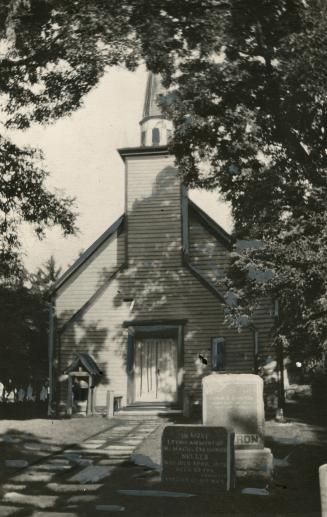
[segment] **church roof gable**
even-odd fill
[[[52,289],[51,293],[54,294],[71,276],[74,273],[90,258],[101,245],[115,233],[119,231],[122,227],[124,220],[125,215],[122,215],[88,248],[84,251],[81,255],[66,271],[57,281]]]
[[[232,250],[232,238],[229,233],[228,233],[215,221],[211,217],[192,201],[189,199],[188,201],[190,209],[197,215],[201,222],[213,235],[219,239],[222,244],[224,244],[227,249]]]

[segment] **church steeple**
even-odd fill
[[[162,84],[160,75],[149,72],[148,76],[143,113],[143,117],[140,122],[141,130],[141,146],[162,146],[167,145],[172,129],[172,122],[165,118],[161,111],[158,101],[159,95],[164,95],[166,91]]]

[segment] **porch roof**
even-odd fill
[[[77,371],[78,366],[83,366],[90,375],[100,375],[103,373],[102,372],[94,360],[89,354],[85,353],[76,353],[76,357],[70,365],[66,368],[65,372],[66,374],[72,372]]]

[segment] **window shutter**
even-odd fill
[[[134,335],[132,334],[128,334],[128,338],[127,355],[127,372],[130,373],[133,371],[134,359]]]
[[[212,363],[212,369],[216,371],[220,371],[225,369],[225,342],[224,338],[220,337],[215,337],[213,338],[212,339],[211,351]]]

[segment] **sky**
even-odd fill
[[[29,145],[43,149],[45,161],[44,165],[51,174],[47,182],[50,189],[76,198],[76,209],[79,215],[77,222],[79,230],[76,236],[63,237],[59,229],[52,229],[47,232],[46,238],[41,241],[35,236],[31,228],[24,224],[22,231],[22,239],[25,265],[31,273],[53,255],[58,265],[65,269],[77,258],[80,252],[84,250],[116,220],[124,212],[124,169],[122,160],[117,152],[117,148],[138,146],[140,142],[139,121],[141,120],[146,84],[146,70],[140,67],[136,72],[129,72],[123,69],[111,69],[103,77],[98,86],[87,95],[81,108],[70,116],[64,118],[49,126],[34,126],[25,132],[16,132],[11,135],[14,141],[20,145]],[[202,191],[191,191],[189,196],[227,231],[231,230],[231,220],[229,207],[219,199],[219,194]]]

